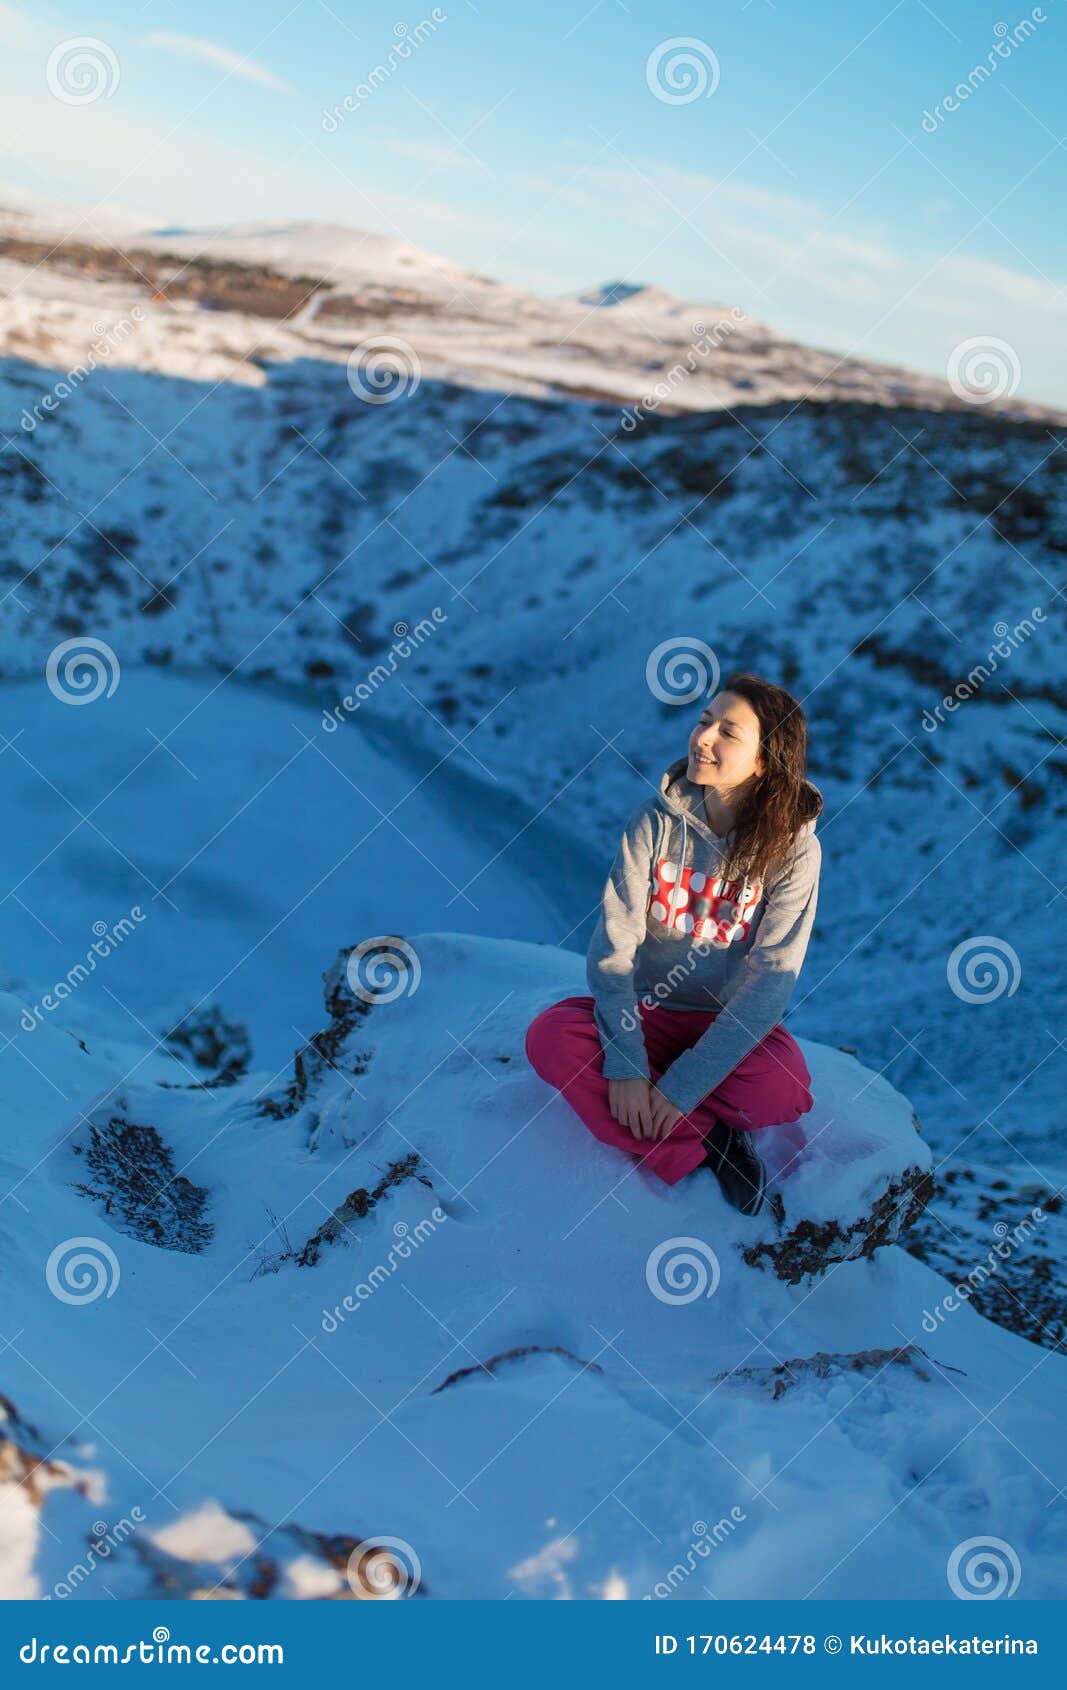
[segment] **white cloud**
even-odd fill
[[[465,262],[463,247],[475,243],[492,250],[502,249],[514,231],[514,220],[415,193],[389,191],[362,165],[340,171],[330,146],[310,128],[303,140],[297,133],[285,162],[273,160],[249,146],[216,138],[194,113],[189,121],[163,123],[104,100],[79,108],[56,102],[46,124],[41,122],[42,103],[0,58],[0,101],[11,136],[4,166],[14,190],[13,166],[32,167],[34,180],[57,184],[52,193],[22,192],[46,214],[54,213],[57,199],[82,208],[70,213],[69,238],[100,231],[120,214],[143,228],[176,223],[204,226],[235,221],[321,219],[403,238],[434,251],[436,240],[447,239],[459,262]]]
[[[290,92],[290,87],[266,67],[250,58],[203,38],[159,31],[144,37],[142,44],[150,48],[157,48],[174,56],[198,60],[226,73],[275,91]]]
[[[1025,349],[1024,367],[1037,387],[1048,363],[1040,354],[1041,337],[1062,339],[1067,319],[1067,296],[1055,278],[1027,269],[1022,253],[1018,268],[954,249],[943,223],[956,202],[940,201],[931,239],[906,244],[883,233],[867,234],[859,206],[840,216],[809,198],[770,191],[734,178],[721,178],[643,158],[580,167],[571,178],[524,172],[521,185],[552,206],[599,214],[614,226],[610,271],[644,281],[660,281],[667,261],[674,272],[707,279],[673,284],[692,299],[736,302],[781,331],[805,334],[799,323],[823,320],[816,340],[850,345],[863,354],[934,369],[955,338],[970,332],[1001,333]],[[899,344],[902,326],[909,325],[910,349]]]

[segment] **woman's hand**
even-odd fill
[[[654,1118],[654,1124],[658,1129],[653,1136],[666,1137],[683,1114],[655,1085],[650,1090],[650,1102]]]
[[[653,1118],[650,1099],[651,1083],[646,1077],[637,1076],[630,1078],[613,1078],[608,1080],[608,1099],[610,1112],[615,1120],[629,1129],[634,1138],[643,1139],[652,1136]]]
[[[646,1078],[638,1076],[624,1079],[608,1079],[609,1109],[614,1119],[628,1128],[634,1138],[658,1140],[666,1136],[683,1114]]]

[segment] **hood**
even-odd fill
[[[665,855],[671,831],[671,815],[681,819],[680,865],[687,861],[687,834],[690,828],[725,859],[724,836],[711,827],[703,803],[703,785],[687,776],[688,756],[675,758],[659,778],[659,790],[655,802],[663,818],[656,838],[655,863]],[[796,833],[796,844],[815,831],[815,822],[822,811],[822,795],[813,781],[804,781],[803,786],[807,816]],[[751,904],[752,892],[759,892],[759,881],[746,874],[742,878],[736,901],[737,924],[744,922],[744,915]],[[670,900],[670,920],[675,916],[675,891]],[[741,934],[742,926],[737,926],[736,932]]]
[[[704,806],[702,785],[687,778],[688,755],[675,760],[663,773],[659,781],[658,804],[671,814],[682,819],[700,835],[716,846],[721,845],[723,838],[710,827]],[[805,780],[804,789],[811,815],[800,825],[798,839],[814,832],[816,821],[823,808],[823,798],[820,790],[811,780]]]
[[[687,835],[690,828],[724,858],[724,837],[714,832],[708,823],[703,801],[703,786],[687,778],[688,755],[676,760],[666,769],[660,779],[657,806],[661,815],[653,858],[653,876],[660,860],[667,851],[671,833],[671,817],[681,820],[681,837],[678,858],[679,865],[685,865],[687,856]],[[757,903],[763,892],[761,882],[744,873],[736,891],[734,905],[735,927],[726,937],[727,944],[744,933],[745,914],[751,909],[754,893]],[[822,795],[812,782],[805,781],[806,807],[812,812],[798,830],[797,841],[814,832],[815,822],[822,808]],[[681,879],[680,873],[674,880],[674,888],[669,900],[669,922],[673,922]]]

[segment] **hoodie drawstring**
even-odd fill
[[[680,859],[671,894],[666,926],[673,929],[679,894],[682,887],[682,878],[686,862],[688,829],[686,816],[684,810],[681,816],[682,828],[682,839]],[[752,890],[752,883],[747,873],[743,876],[741,889],[736,904],[736,917],[731,926],[728,943],[732,941],[741,934],[745,913]]]
[[[687,821],[683,812],[682,819],[682,842],[681,855],[675,880],[671,895],[668,917],[668,926],[673,929],[677,900],[685,864],[687,837]]]

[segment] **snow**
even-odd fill
[[[554,822],[572,850],[562,933],[579,942],[624,816],[676,755],[690,717],[653,699],[645,680],[650,652],[688,627],[713,647],[720,664],[777,673],[805,702],[811,725],[811,771],[826,795],[824,900],[795,1009],[799,1031],[851,1047],[909,1096],[932,1143],[1059,1186],[1065,1171],[1053,1132],[1063,1083],[1053,1040],[1011,997],[975,1007],[949,990],[945,960],[966,935],[1000,931],[1051,998],[1064,991],[1067,950],[1056,828],[1064,808],[1057,764],[1065,638],[1057,535],[1064,521],[1062,477],[1046,431],[910,413],[747,413],[714,426],[689,418],[620,445],[602,408],[445,392],[424,381],[410,402],[361,407],[337,365],[307,360],[272,367],[262,389],[101,370],[36,433],[0,457],[12,515],[0,635],[7,674],[40,676],[53,645],[78,627],[112,643],[125,671],[147,661],[306,685],[313,670],[327,710],[382,664],[396,668],[361,711],[390,722],[394,738],[475,777],[467,800],[480,814],[486,788]],[[931,735],[923,717],[991,647],[998,621],[1013,626],[1037,604],[1046,618],[962,708]],[[11,373],[10,415],[39,398],[46,372],[28,364]],[[445,614],[410,657],[394,657],[393,628],[427,620]]]
[[[144,918],[76,990],[77,1024],[101,1038],[163,1034],[206,995],[235,1011],[277,1066],[312,1029],[321,1007],[318,981],[327,947],[401,924],[464,921],[472,932],[504,933],[512,922],[546,938],[562,930],[561,899],[538,890],[524,869],[536,840],[499,858],[485,876],[486,843],[508,824],[485,807],[480,831],[469,833],[460,809],[467,787],[446,762],[424,785],[395,749],[371,747],[352,726],[327,734],[319,711],[300,693],[274,695],[205,679],[136,671],[123,674],[114,695],[84,709],[62,704],[39,681],[5,687],[8,794],[26,820],[0,840],[0,873],[9,895],[0,907],[0,950],[13,984],[32,1006],[90,950],[96,921],[113,928],[136,907]],[[442,801],[456,804],[452,822],[441,812]]]
[[[2,1494],[0,1595],[32,1595],[353,1594],[349,1550],[389,1543],[425,1595],[437,1597],[944,1596],[952,1551],[978,1536],[1007,1542],[1029,1599],[1063,1588],[1062,1327],[1054,1217],[1017,1255],[993,1324],[951,1290],[999,1235],[1066,1175],[1055,1126],[1062,1084],[1044,1011],[1064,976],[1056,829],[1063,631],[1052,585],[1063,505],[1046,428],[948,414],[941,384],[785,343],[749,319],[668,409],[698,412],[624,438],[613,406],[636,401],[691,341],[693,322],[729,311],[615,284],[547,302],[358,230],[267,225],[154,236],[168,252],[203,250],[369,290],[422,360],[423,384],[403,405],[361,406],[344,377],[357,323],[329,316],[321,288],[286,322],[151,300],[143,287],[0,257],[9,441],[0,462],[10,514],[2,619],[7,817],[2,853],[0,1045],[8,1123],[0,1156],[0,1268],[9,1292],[2,1375],[8,1471],[52,1457]],[[801,1134],[772,1128],[764,1142],[785,1216],[743,1220],[703,1175],[668,1189],[596,1141],[524,1062],[523,1031],[540,1007],[585,987],[581,952],[620,824],[690,725],[646,690],[648,652],[683,627],[700,628],[723,661],[781,675],[810,711],[814,774],[827,800],[819,923],[790,1019],[817,1084]],[[791,1281],[753,1251],[803,1225],[848,1231],[898,1179],[934,1168],[944,1187],[911,1238]],[[319,982],[340,951],[394,933],[419,957],[419,988],[354,1020],[325,1070],[306,1043],[326,1023]],[[945,959],[963,937],[995,931],[1018,947],[1024,992],[976,1006],[948,989]],[[43,684],[49,651],[81,631],[112,642],[122,675],[114,696],[71,710]],[[921,713],[1036,601],[1048,620],[949,725],[927,736]],[[250,1037],[251,1062],[227,1085],[163,1039],[182,1017],[211,1007]],[[657,1249],[684,1240],[718,1270],[712,1295],[664,1302],[646,1276]],[[17,420],[136,308],[135,328],[36,430]],[[74,1240],[92,1239],[112,1294],[72,1303],[50,1289]],[[448,614],[355,712],[339,705],[435,605]],[[146,917],[53,1008],[43,999],[136,904]],[[123,1129],[141,1133],[164,1189],[122,1190]],[[74,1579],[103,1523],[122,1541]],[[288,1103],[295,1048],[310,1076],[304,1099]],[[367,1214],[347,1200],[395,1175]],[[88,1178],[93,1128],[112,1155]],[[18,212],[0,223],[12,234],[47,231]]]
[[[185,257],[201,256],[267,265],[288,275],[308,276],[328,275],[336,286],[359,287],[371,283],[388,288],[418,286],[452,293],[457,285],[468,286],[475,279],[464,267],[435,255],[431,255],[406,240],[329,223],[308,221],[282,224],[256,223],[198,229],[174,228],[138,232],[136,245]]]
[[[163,1527],[154,1534],[154,1543],[169,1553],[187,1560],[221,1560],[250,1553],[255,1548],[255,1537],[248,1527],[225,1513],[215,1501],[206,1501],[202,1507],[179,1518],[172,1525]]]
[[[776,1173],[790,1170],[792,1205],[814,1223],[831,1219],[851,1224],[902,1170],[902,1144],[908,1148],[903,1165],[929,1168],[927,1148],[911,1145],[910,1134],[915,1132],[910,1104],[880,1075],[871,1072],[851,1056],[798,1039],[809,1068],[813,1062],[819,1070],[816,1106],[802,1119],[806,1153],[795,1168],[788,1144],[773,1164]]]
[[[101,330],[141,305],[147,321],[107,359],[109,364],[195,379],[262,383],[262,365],[311,357],[343,366],[361,342],[399,338],[423,378],[540,398],[561,395],[641,407],[649,414],[693,413],[782,400],[854,398],[894,407],[911,402],[958,409],[962,403],[946,383],[893,366],[789,342],[749,314],[743,301],[684,300],[656,286],[610,283],[553,299],[484,276],[397,238],[327,223],[253,224],[219,228],[140,230],[122,226],[82,227],[60,210],[23,213],[16,206],[0,215],[0,235],[58,242],[64,233],[110,260],[116,250],[172,257],[178,278],[199,258],[270,268],[308,283],[308,299],[285,319],[264,320],[241,309],[203,309],[177,297],[170,303],[154,301],[152,285],[77,274],[72,295],[69,259],[58,249],[43,263],[0,258],[0,334],[8,351],[62,371],[76,366]],[[1052,419],[1057,412],[1013,399],[1012,414]],[[336,312],[324,316],[320,291]]]
[[[709,1175],[669,1188],[591,1136],[523,1060],[523,1031],[541,1006],[582,988],[582,956],[555,946],[397,922],[405,864],[395,843],[373,903],[317,911],[318,973],[331,963],[337,939],[398,929],[420,962],[418,989],[371,1005],[295,1113],[272,1119],[259,1104],[284,1092],[290,1044],[260,1007],[255,1070],[231,1087],[198,1092],[117,1001],[146,984],[113,976],[110,1017],[87,984],[30,1035],[20,1027],[21,995],[2,999],[3,1079],[9,1114],[0,1265],[19,1324],[4,1359],[4,1390],[95,1493],[7,1517],[13,1550],[4,1594],[25,1593],[31,1556],[37,1595],[65,1583],[95,1519],[145,1521],[73,1590],[78,1600],[145,1593],[186,1567],[189,1592],[247,1587],[264,1542],[282,1570],[278,1595],[350,1594],[346,1574],[320,1548],[331,1537],[399,1542],[428,1596],[639,1598],[659,1585],[680,1596],[941,1596],[947,1555],[962,1539],[993,1530],[1022,1557],[1028,1597],[1054,1594],[1063,1542],[1051,1488],[1067,1481],[1058,1421],[1065,1362],[959,1308],[929,1340],[920,1324],[947,1284],[895,1245],[794,1287],[744,1262],[740,1250],[772,1222],[728,1210]],[[820,1108],[803,1122],[809,1147],[779,1182],[788,1214],[814,1202],[847,1218],[866,1186],[854,1169],[888,1171],[893,1150],[923,1155],[906,1100],[851,1056],[805,1041]],[[202,1253],[156,1247],[75,1187],[88,1127],[117,1114],[156,1127],[184,1177],[207,1190],[213,1235]],[[287,754],[280,728],[297,707],[226,688],[203,712],[202,739],[172,742],[198,777],[184,836],[167,843],[174,860],[212,826],[212,799],[238,772],[208,749],[245,743],[261,779]],[[95,747],[114,781],[127,772],[134,727],[187,709],[189,683],[155,675],[124,678],[129,717]],[[714,1295],[671,1302],[651,1291],[646,1265],[659,1246],[696,1238],[720,1265]],[[231,934],[188,911],[200,966],[155,939],[161,994],[216,977],[230,958]],[[360,1184],[369,1189],[413,1151],[421,1161],[307,1268],[288,1258]],[[44,1267],[59,1244],[94,1238],[112,1294],[73,1304],[50,1291]],[[259,952],[259,977],[234,975],[230,1008],[244,1014],[287,982],[296,954],[272,939]],[[279,793],[246,843],[265,898],[292,862],[275,834]],[[72,923],[100,864],[54,869],[48,903]],[[822,1352],[844,1358],[824,1376],[803,1373],[776,1399],[768,1370]],[[919,1341],[931,1358],[851,1370],[848,1356]],[[389,781],[373,749],[356,736],[345,742],[348,779]],[[310,810],[338,853],[353,831],[330,823],[326,789],[307,790]],[[443,870],[458,878],[466,846],[435,822]],[[205,852],[219,911],[229,904],[223,844]],[[230,919],[261,935],[263,910],[238,904]],[[814,1506],[832,1478],[848,1510]],[[147,781],[137,801],[153,814],[159,791]],[[64,717],[73,734],[100,705]],[[70,746],[91,760],[90,735]]]
[[[76,238],[100,244],[110,241],[120,244],[135,237],[142,226],[143,219],[130,212],[111,206],[66,205],[30,194],[8,182],[0,182],[0,234],[29,235],[56,240]]]

